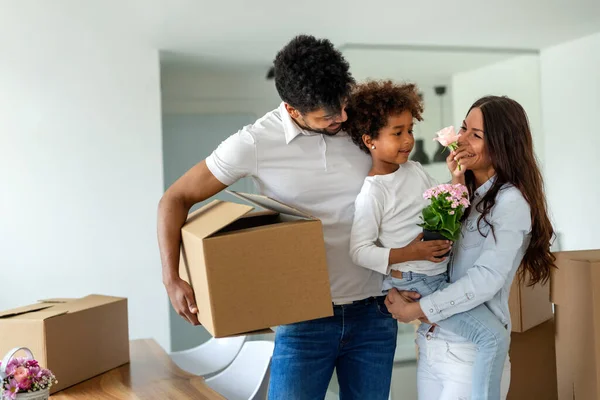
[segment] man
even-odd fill
[[[323,224],[334,312],[332,317],[277,327],[268,398],[274,400],[323,399],[335,367],[343,399],[388,399],[398,323],[387,312],[382,294],[382,274],[354,265],[349,257],[349,242],[355,199],[371,166],[371,158],[361,151],[340,128],[346,119],[345,104],[354,83],[348,64],[328,40],[319,40],[311,36],[297,36],[277,54],[275,61],[275,84],[282,101],[278,108],[228,138],[206,159],[191,169],[167,190],[159,204],[158,232],[163,268],[163,280],[173,307],[184,318],[192,324],[198,324],[197,309],[191,287],[178,276],[178,267],[181,236],[180,230],[192,205],[216,194],[243,177],[252,177],[260,193],[305,211],[320,219]]]

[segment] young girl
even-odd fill
[[[417,292],[422,296],[427,296],[447,285],[448,278],[446,258],[440,258],[448,251],[451,244],[447,241],[422,241],[422,230],[419,226],[421,211],[428,203],[423,197],[423,192],[437,184],[425,171],[420,164],[408,160],[414,144],[413,130],[414,120],[422,120],[422,104],[414,84],[397,85],[390,81],[382,82],[371,81],[358,86],[352,95],[348,107],[348,119],[345,128],[355,144],[372,156],[372,167],[355,202],[355,214],[351,237],[351,256],[356,264],[390,276],[386,284],[399,290]],[[475,343],[479,349],[474,366],[473,399],[500,399],[500,383],[509,343],[509,332],[485,305],[480,306],[437,322],[440,326]]]

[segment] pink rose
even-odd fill
[[[22,366],[20,366],[15,370],[14,375],[14,379],[19,383],[20,383],[28,379],[29,375],[29,370]]]
[[[453,126],[448,127],[444,128],[436,133],[437,137],[432,140],[439,141],[443,146],[447,147],[457,142],[460,136],[460,133],[456,133]]]

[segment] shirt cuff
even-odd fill
[[[440,321],[444,319],[441,310],[440,311],[432,299],[432,295],[428,295],[420,299],[419,304],[423,312],[427,318],[431,323],[435,323]]]
[[[377,272],[385,275],[389,275],[391,267],[389,264],[389,256],[391,249],[379,247],[374,245],[371,250],[371,254],[372,262],[368,263],[369,266],[367,267]]]

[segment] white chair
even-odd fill
[[[271,341],[248,341],[244,345],[236,358],[231,365],[220,373],[205,380],[206,384],[214,390],[229,400],[264,400],[267,398],[270,364],[275,344]]]
[[[240,337],[222,338],[218,339],[212,338],[205,343],[197,347],[187,350],[170,353],[171,358],[177,366],[183,370],[195,375],[202,376],[213,374],[222,370],[232,363],[240,351],[246,339],[245,335]]]

